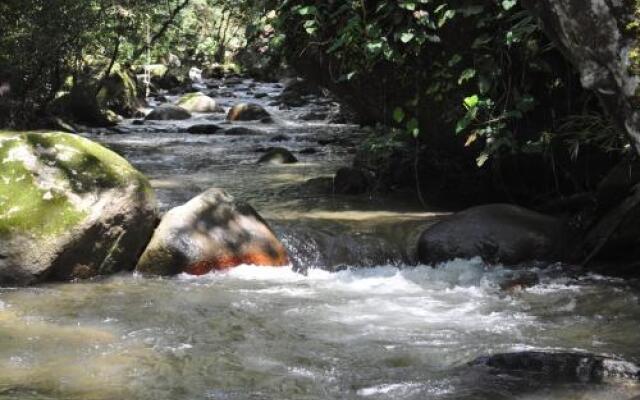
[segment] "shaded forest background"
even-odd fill
[[[191,67],[199,68],[206,79],[231,74],[248,74],[265,81],[300,75],[313,84],[328,89],[353,111],[357,122],[379,127],[361,146],[355,165],[375,172],[377,190],[412,189],[424,203],[461,206],[499,200],[525,204],[548,210],[597,208],[598,188],[612,171],[634,165],[636,155],[624,130],[594,91],[584,89],[576,69],[543,30],[538,18],[518,0],[491,1],[465,0],[446,2],[427,0],[270,1],[252,0],[10,0],[0,3],[0,125],[9,128],[66,128],[77,124],[102,127],[117,123],[119,117],[138,117],[146,95],[188,84]],[[625,26],[626,35],[638,38],[638,15]],[[630,55],[632,73],[638,73],[638,47]]]

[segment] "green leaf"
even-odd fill
[[[401,40],[403,43],[407,43],[414,39],[415,36],[414,33],[408,32],[406,32],[401,35]]]
[[[479,155],[479,156],[476,160],[476,162],[478,167],[482,167],[486,162],[489,158],[489,155],[486,153],[484,152]]]
[[[471,95],[473,96],[466,97],[463,102],[464,106],[468,109],[470,109],[474,108],[478,105],[479,101],[479,99],[478,95]]]
[[[405,116],[405,114],[402,108],[398,107],[397,106],[394,110],[393,115],[394,120],[398,123],[402,122],[404,120]]]
[[[416,8],[416,2],[414,1],[403,1],[400,3],[400,7],[407,10],[414,11]]]
[[[460,76],[458,80],[458,84],[460,85],[476,76],[476,70],[472,68],[468,68],[463,71]]]
[[[299,9],[298,10],[298,14],[303,15],[307,15],[316,14],[317,11],[315,6],[306,6]]]
[[[517,4],[517,0],[503,0],[502,2],[502,6],[507,12]]]
[[[418,137],[420,133],[418,120],[415,118],[413,118],[407,122],[406,126],[407,130],[414,138]]]

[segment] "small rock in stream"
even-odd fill
[[[589,383],[599,383],[614,379],[622,379],[634,381],[640,381],[640,367],[632,363],[612,358],[585,353],[571,353],[567,352],[557,353],[526,351],[522,352],[498,354],[481,357],[471,362],[469,366],[476,367],[481,366],[488,367],[497,374],[508,374],[516,376],[527,376],[534,377],[538,380]]]
[[[207,135],[214,134],[223,129],[219,126],[214,124],[197,124],[199,125],[194,125],[186,129],[187,133],[194,134],[200,134]]]
[[[258,163],[277,164],[292,164],[298,162],[297,158],[288,150],[284,148],[280,147],[276,147],[268,150],[258,161]]]
[[[249,121],[260,120],[264,118],[270,117],[269,113],[261,106],[257,104],[253,103],[241,103],[233,106],[228,112],[227,119],[231,121]]]
[[[233,127],[224,131],[224,134],[230,136],[237,136],[258,135],[263,135],[264,133],[262,131],[245,127]]]

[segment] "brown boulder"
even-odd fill
[[[268,225],[250,205],[236,200],[221,189],[210,189],[182,206],[170,210],[164,217],[156,230],[150,243],[140,259],[136,268],[140,273],[159,275],[170,275],[184,272],[195,275],[202,275],[214,270],[222,270],[245,264],[264,266],[286,266],[289,262],[287,252]]]

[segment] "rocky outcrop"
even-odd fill
[[[633,29],[632,22],[638,18],[639,5],[630,0],[617,1],[609,0],[570,0],[564,1],[542,0],[525,0],[523,4],[539,17],[547,34],[579,71],[583,87],[596,92],[611,114],[625,131],[635,147],[636,152],[640,153],[640,80],[634,58],[638,56],[640,45],[637,28]]]
[[[163,104],[153,110],[150,114],[146,116],[145,120],[185,120],[191,118],[191,114],[183,108],[178,106],[167,104]]]
[[[261,106],[257,104],[251,103],[242,103],[235,105],[229,110],[227,118],[230,121],[250,121],[259,120],[270,117],[269,113]]]
[[[430,265],[458,258],[472,258],[480,255],[488,263],[502,263],[512,265],[534,260],[545,261],[554,261],[560,259],[566,238],[564,224],[560,220],[517,206],[505,204],[493,204],[468,209],[445,218],[422,233],[418,242],[418,258],[421,263]]]
[[[151,236],[156,220],[155,198],[147,179],[120,156],[93,142],[75,135],[66,133],[22,133],[0,132],[0,240],[0,284],[25,285],[50,280],[68,280],[88,278],[134,268],[138,257]]]
[[[181,206],[172,209],[164,216],[151,241],[141,258],[136,269],[141,273],[159,275],[171,275],[184,272],[195,275],[202,275],[214,270],[226,269],[243,264],[250,264],[262,266],[283,266],[289,263],[286,251],[267,224],[252,207],[245,203],[237,201],[227,193],[219,189],[211,189]]]

